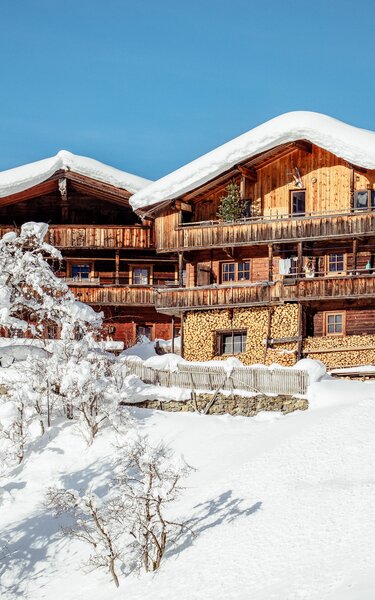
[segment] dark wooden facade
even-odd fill
[[[19,193],[0,198],[0,236],[28,221],[41,221],[49,223],[49,230],[45,241],[59,248],[63,255],[63,263],[54,265],[59,276],[64,278],[77,298],[92,305],[96,310],[104,312],[104,338],[122,341],[127,345],[132,344],[139,335],[146,335],[152,339],[159,338],[169,339],[172,335],[172,318],[155,311],[153,291],[155,285],[162,286],[177,281],[176,259],[167,255],[158,256],[155,250],[153,225],[151,221],[142,222],[129,205],[130,192],[70,171],[59,171],[46,181]],[[174,334],[178,334],[178,321],[174,321]]]
[[[295,356],[303,356],[303,340],[319,337],[324,340],[334,336],[347,339],[349,345],[351,336],[372,336],[375,332],[375,172],[351,164],[304,140],[284,145],[244,162],[200,187],[192,190],[169,202],[149,209],[147,215],[154,214],[156,247],[159,253],[176,252],[179,257],[179,287],[174,289],[160,289],[155,296],[156,309],[165,314],[185,317],[191,313],[229,309],[281,306],[291,304],[300,305],[299,342]],[[236,181],[248,206],[248,216],[234,222],[220,222],[217,217],[217,209],[229,181]],[[303,192],[304,209],[297,212],[293,206],[293,192]],[[331,331],[337,314],[338,331]],[[296,167],[300,177],[297,185],[295,175]]]

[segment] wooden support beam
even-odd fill
[[[350,210],[353,211],[354,209],[354,169],[355,168],[351,167],[350,172]]]
[[[179,252],[178,255],[178,274],[179,286],[182,287],[183,287],[183,269],[184,263],[183,252]]]
[[[298,304],[298,331],[297,352],[297,361],[298,361],[302,358],[303,344],[303,316],[304,316],[302,304]]]
[[[64,176],[63,178],[58,179],[58,188],[60,193],[61,199],[61,217],[63,222],[69,222],[69,212],[68,195],[68,191],[67,180]]]
[[[273,246],[274,245],[270,244],[268,246],[268,281],[273,281]]]
[[[353,240],[352,246],[353,262],[352,267],[355,272],[357,269],[357,263],[358,245],[358,241],[355,237]]]
[[[171,346],[171,351],[173,355],[175,352],[175,318],[173,314],[171,318],[172,341]]]
[[[184,358],[184,312],[182,312],[181,315],[180,335],[180,353],[182,358]]]
[[[297,274],[300,276],[302,272],[303,264],[303,245],[302,241],[299,241],[297,244]]]
[[[253,167],[247,167],[243,165],[237,165],[236,167],[237,169],[242,175],[244,177],[252,182],[256,182],[257,180],[257,172],[255,168]]]
[[[294,146],[298,149],[299,149],[310,154],[312,153],[312,143],[305,140],[298,140],[294,142]]]

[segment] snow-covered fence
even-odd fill
[[[175,371],[156,369],[145,366],[142,361],[125,360],[129,374],[136,374],[144,383],[169,387],[177,387],[195,390],[207,390],[211,391],[220,390],[230,391],[237,390],[251,391],[272,394],[288,395],[305,394],[309,383],[309,377],[307,371],[288,368],[279,368],[273,369],[257,367],[236,367],[229,371],[222,367],[179,364]]]

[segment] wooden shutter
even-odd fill
[[[209,266],[203,263],[198,263],[197,266],[197,286],[206,286],[210,285],[211,281],[211,270]]]

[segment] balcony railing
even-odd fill
[[[261,282],[252,284],[230,285],[217,285],[189,288],[167,289],[158,289],[155,293],[155,305],[157,310],[169,314],[177,314],[184,311],[192,311],[206,309],[218,309],[232,307],[247,307],[288,302],[299,302],[333,299],[370,298],[375,298],[375,275],[370,274],[366,275],[354,275],[330,277],[303,278],[294,280],[271,282]]]
[[[375,211],[363,211],[334,213],[330,212],[310,213],[302,216],[286,215],[262,217],[253,217],[242,221],[230,222],[211,221],[183,224],[177,228],[172,235],[158,236],[158,250],[190,250],[217,247],[231,247],[276,242],[294,242],[300,240],[335,238],[375,234]]]
[[[144,306],[152,306],[154,302],[153,297],[153,289],[148,286],[113,286],[89,287],[70,285],[71,290],[78,300],[89,304],[100,305],[121,305]]]
[[[45,241],[56,247],[63,248],[153,248],[153,239],[152,230],[147,226],[114,226],[110,225],[106,226],[100,225],[50,225]],[[10,231],[15,229],[11,226],[0,226],[0,237]]]

